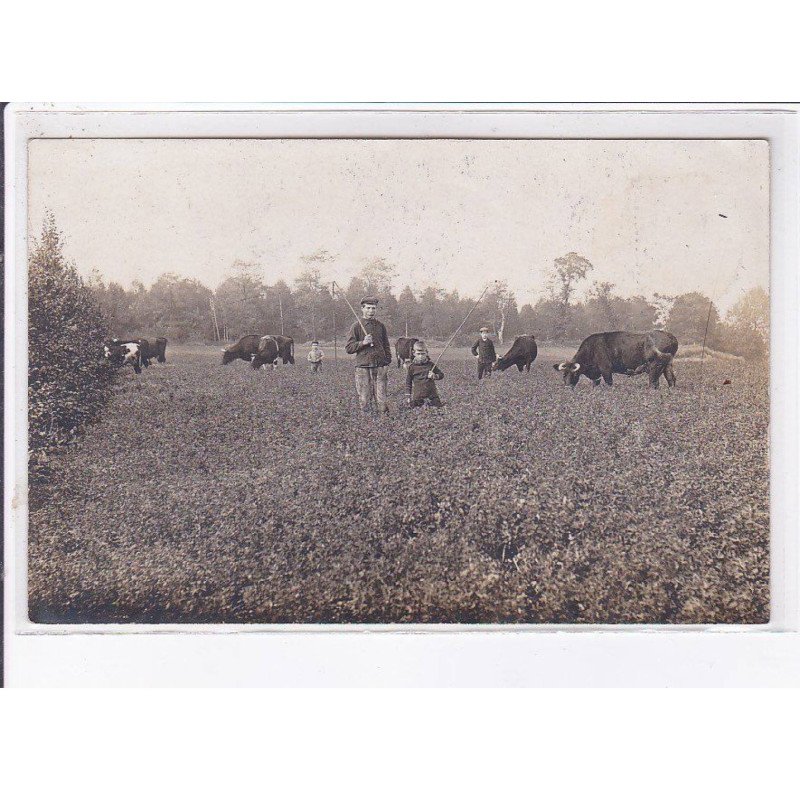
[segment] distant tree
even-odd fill
[[[238,299],[245,303],[260,297],[263,292],[262,269],[258,264],[237,259],[232,264],[229,271],[229,280],[239,295]]]
[[[201,337],[209,340],[213,338],[210,304],[212,292],[199,281],[181,277],[171,273],[166,273],[159,278],[149,290],[147,299],[150,309],[147,329],[140,332],[154,336],[160,335],[179,342],[184,342],[195,337]]]
[[[658,311],[656,307],[644,297],[640,295],[636,295],[626,299],[618,299],[622,310],[622,318],[626,320],[626,329],[633,331],[638,331],[642,332],[652,330],[657,327],[657,317]]]
[[[564,311],[561,303],[557,300],[550,298],[542,298],[532,307],[531,320],[528,324],[526,332],[532,333],[547,341],[563,340],[565,336],[565,323],[563,315]]]
[[[675,296],[666,295],[658,293],[654,293],[651,303],[656,310],[654,323],[654,327],[661,329],[666,327],[671,309],[675,300]]]
[[[593,264],[573,251],[559,258],[555,259],[549,275],[548,286],[550,298],[558,303],[560,311],[560,316],[554,338],[559,339],[565,336],[568,328],[569,306],[577,285],[581,281],[594,269]]]
[[[406,285],[398,298],[397,305],[402,330],[404,336],[413,335],[419,326],[419,322],[418,303],[410,287]]]
[[[515,328],[518,320],[518,310],[515,296],[510,290],[506,282],[500,282],[485,295],[480,311],[482,318],[491,325],[496,333],[500,344],[504,343],[507,327]]]
[[[741,299],[732,307],[727,316],[728,322],[741,330],[757,334],[765,343],[769,341],[770,318],[770,303],[768,294],[762,287],[755,287],[745,293]]]
[[[519,333],[526,334],[530,334],[542,336],[542,332],[537,330],[533,306],[527,303],[522,305],[519,311],[519,318],[518,322],[519,328]]]
[[[613,293],[613,284],[607,282],[595,283],[589,298],[583,307],[582,315],[579,313],[577,307],[573,309],[573,316],[580,317],[585,331],[600,332],[617,330],[638,331],[646,331],[654,329],[657,311],[656,307],[641,296],[623,298]]]
[[[139,327],[132,312],[133,292],[128,292],[120,284],[112,281],[106,286],[98,270],[92,270],[86,286],[91,290],[102,313],[107,322],[111,336],[127,337],[129,331],[138,329]]]
[[[315,339],[320,336],[327,318],[326,313],[329,308],[331,297],[329,290],[323,282],[321,270],[316,266],[317,260],[310,260],[310,265],[303,270],[295,280],[294,304],[296,308],[296,321],[300,335],[306,340]]]
[[[745,293],[730,310],[727,315],[724,336],[726,348],[748,358],[761,358],[769,351],[770,309],[769,296],[763,288],[755,287]]]
[[[613,295],[614,283],[606,282],[595,282],[592,287],[589,298],[585,306],[585,318],[589,328],[594,332],[600,332],[617,330],[621,327],[619,298]]]
[[[666,322],[666,328],[677,337],[680,343],[700,343],[704,340],[707,328],[709,341],[713,339],[716,327],[719,322],[719,315],[715,305],[703,294],[696,291],[676,296]]]
[[[264,307],[265,311],[263,319],[265,326],[264,333],[281,334],[295,337],[299,332],[299,326],[297,322],[296,296],[286,282],[281,279],[271,286],[266,287],[264,295],[265,302]]]
[[[432,285],[425,288],[419,297],[420,317],[420,323],[421,331],[415,332],[416,335],[422,334],[422,336],[441,339],[448,335],[449,321],[441,315],[442,302],[445,295],[444,291],[437,285]]]
[[[361,270],[358,277],[362,280],[366,293],[376,294],[383,299],[387,298],[391,293],[394,279],[397,271],[396,266],[383,257],[373,257],[367,261]]]

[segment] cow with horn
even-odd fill
[[[663,375],[671,388],[676,384],[672,361],[678,349],[677,339],[669,332],[656,330],[647,333],[611,332],[594,334],[584,339],[574,357],[570,360],[554,364],[554,368],[562,374],[565,385],[573,387],[578,383],[580,376],[584,375],[599,386],[601,378],[609,386],[613,385],[612,374],[635,375],[647,372],[651,388],[658,388],[659,378]]]

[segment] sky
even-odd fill
[[[293,280],[307,265],[302,258],[324,249],[336,257],[322,266],[324,278],[345,284],[371,258],[382,257],[396,265],[395,291],[430,285],[476,297],[490,280],[506,280],[521,305],[546,295],[547,273],[556,258],[574,250],[595,265],[581,293],[594,281],[611,281],[621,296],[704,292],[725,312],[747,288],[769,286],[769,145],[764,140],[514,140],[42,139],[29,142],[29,233],[37,236],[48,208],[65,236],[65,251],[84,276],[96,268],[104,278],[129,286],[134,279],[149,285],[166,271],[197,279],[214,289],[237,260],[259,263],[266,283]]]

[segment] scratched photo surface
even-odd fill
[[[38,623],[764,623],[769,621],[769,145],[762,140],[51,140],[32,140],[28,152],[29,420],[28,616]]]

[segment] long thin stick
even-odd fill
[[[710,301],[702,346],[701,354],[700,377],[700,385],[701,391],[703,384],[703,375],[704,357],[708,330],[710,322],[711,313],[713,308],[713,300]]]
[[[462,322],[453,334],[437,358],[432,367],[431,371],[435,368],[454,339],[473,312],[478,306],[491,285],[490,282],[485,288],[474,305],[469,311]],[[495,285],[500,282],[496,279],[494,282]]]
[[[344,293],[340,293],[340,295],[345,301],[359,325],[360,325],[366,337],[368,333],[362,321],[358,316]],[[335,280],[332,286],[336,286]]]
[[[337,330],[335,294],[335,282],[332,282],[332,301],[333,331],[334,353],[334,364],[338,366],[337,339]]]

